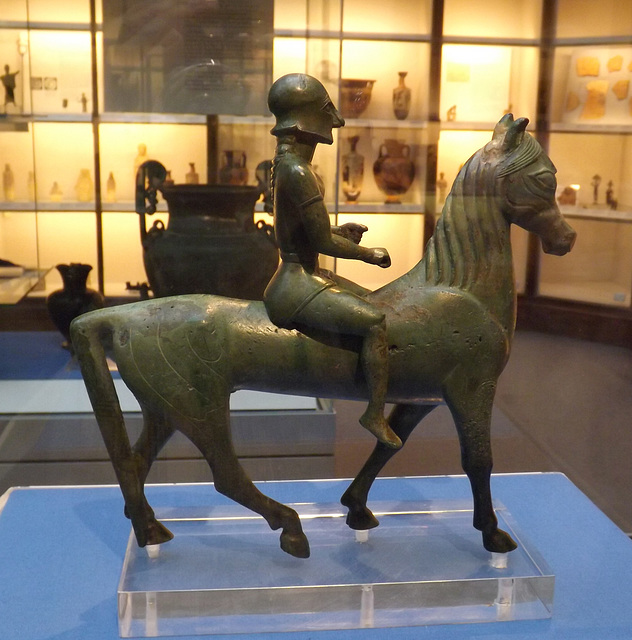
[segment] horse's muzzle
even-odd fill
[[[577,233],[564,219],[560,214],[558,227],[554,233],[548,234],[546,238],[542,237],[542,248],[545,253],[555,255],[561,256],[571,251],[576,240]]]

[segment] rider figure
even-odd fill
[[[361,337],[360,361],[369,389],[369,403],[359,422],[383,443],[396,449],[402,443],[383,416],[388,380],[388,353],[385,314],[362,295],[366,290],[319,267],[318,254],[359,260],[385,268],[391,265],[387,249],[361,247],[359,243],[366,226],[351,223],[337,227],[331,226],[323,198],[322,183],[310,165],[317,143],[333,144],[332,129],[344,126],[344,122],[321,83],[314,78],[303,74],[291,74],[278,79],[271,88],[268,100],[269,108],[276,118],[276,125],[270,132],[278,138],[272,173],[272,188],[276,237],[282,261],[264,293],[264,302],[271,320],[281,328],[297,328],[307,334],[321,332]]]

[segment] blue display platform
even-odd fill
[[[117,589],[130,528],[129,522],[122,516],[122,499],[118,487],[12,489],[4,498],[4,508],[0,516],[0,637],[9,640],[113,640],[117,638]],[[322,638],[351,639],[487,638],[491,639],[603,639],[632,638],[632,542],[562,474],[517,474],[493,476],[493,497],[509,510],[532,545],[539,550],[556,578],[553,618],[547,620],[521,621],[383,629],[286,633],[257,633],[256,627],[247,635],[213,636],[217,638],[308,639]],[[371,494],[371,500],[469,500],[470,490],[467,478],[457,477],[378,479]],[[275,499],[287,503],[336,502],[349,483],[344,480],[260,482],[262,490]],[[154,509],[232,504],[207,485],[158,485],[147,488],[148,498]],[[292,558],[279,551],[280,557],[289,564],[311,561]],[[264,543],[278,545],[278,534],[270,531]]]

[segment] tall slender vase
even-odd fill
[[[4,199],[10,202],[15,200],[15,182],[13,173],[9,163],[7,163],[3,172],[3,191]]]
[[[348,140],[351,147],[350,152],[342,156],[342,189],[346,197],[347,204],[352,204],[356,203],[361,192],[363,183],[364,167],[364,157],[356,151],[357,144],[359,140],[359,136],[351,136]]]
[[[399,82],[397,87],[393,89],[393,96],[392,100],[394,112],[397,119],[402,120],[406,119],[409,113],[411,100],[411,90],[405,84],[405,79],[407,75],[407,72],[399,72]]]

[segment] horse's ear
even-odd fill
[[[522,140],[523,136],[530,119],[522,117],[512,123],[506,134],[503,145],[505,152],[515,149],[520,143]]]
[[[497,124],[494,129],[492,140],[495,140],[503,136],[510,128],[514,123],[513,114],[507,112],[501,119]]]

